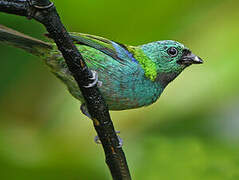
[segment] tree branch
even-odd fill
[[[83,87],[91,82],[92,73],[87,67],[81,55],[72,41],[68,33],[65,28],[61,22],[60,18],[53,3],[48,0],[0,0],[0,11],[6,13],[24,16],[30,19],[32,18],[43,24],[57,45],[63,56],[69,69],[74,77],[81,91],[86,103],[89,112],[93,120],[93,123],[104,149],[106,160],[106,162],[111,172],[112,176],[114,180],[126,180],[131,179],[125,156],[123,151],[119,144],[119,140],[118,139],[112,122],[109,113],[107,106],[99,90],[96,85],[90,88]]]

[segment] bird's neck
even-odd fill
[[[140,99],[143,100],[141,105],[139,102],[140,106],[146,106],[151,104],[155,102],[161,95],[168,84],[176,78],[179,74],[177,73],[158,73],[156,79],[153,81],[152,81],[145,77],[142,79],[144,79],[141,84],[141,86],[138,86],[141,92],[139,95],[141,96]]]
[[[128,46],[127,48],[129,52],[133,54],[134,57],[138,62],[141,66],[145,73],[145,76],[152,81],[156,81],[155,80],[157,77],[157,67],[156,63],[151,60],[144,52],[140,46]]]

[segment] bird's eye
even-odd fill
[[[170,47],[167,51],[168,54],[172,57],[173,57],[177,56],[178,52],[178,50],[174,47]]]

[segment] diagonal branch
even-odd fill
[[[111,120],[107,106],[99,90],[96,85],[90,88],[85,88],[85,86],[91,82],[92,73],[87,67],[81,55],[72,41],[68,33],[65,28],[61,22],[60,18],[53,3],[48,0],[0,0],[0,12],[24,16],[30,19],[34,19],[44,25],[50,35],[54,40],[62,54],[67,64],[69,69],[74,77],[83,95],[89,112],[93,120],[93,124],[102,143],[104,150],[107,164],[111,172],[112,176],[114,180],[127,180],[131,179],[125,156],[123,151],[119,144],[119,141],[115,132],[113,124]]]

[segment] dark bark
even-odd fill
[[[119,144],[119,140],[118,139],[112,122],[109,113],[107,106],[99,90],[96,85],[90,88],[85,88],[84,86],[89,84],[92,80],[90,80],[92,73],[87,67],[81,55],[72,41],[68,33],[62,23],[54,5],[48,0],[4,0],[0,0],[0,11],[6,13],[24,16],[31,19],[31,18],[36,20],[45,26],[50,35],[57,45],[63,56],[67,64],[69,69],[73,75],[84,97],[87,107],[92,118],[95,129],[103,146],[105,154],[107,164],[111,172],[113,179],[118,180],[125,180],[131,179],[125,156],[123,151]]]

